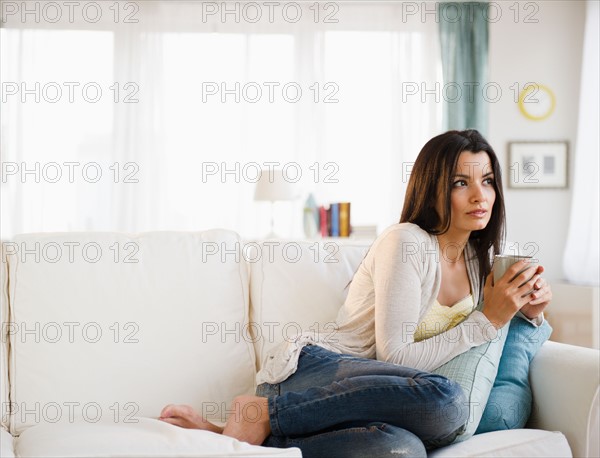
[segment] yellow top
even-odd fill
[[[417,342],[430,338],[456,326],[470,314],[474,307],[473,299],[471,293],[467,296],[460,300],[451,307],[442,305],[436,300],[431,308],[426,315],[418,325],[414,335],[414,341]]]

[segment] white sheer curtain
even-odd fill
[[[112,9],[97,24],[81,20],[31,24],[8,20],[1,32],[1,77],[10,89],[40,85],[41,100],[3,92],[1,120],[3,173],[1,187],[2,239],[21,232],[79,230],[198,230],[223,226],[250,237],[264,235],[269,227],[269,205],[253,201],[255,165],[299,163],[302,176],[297,185],[299,199],[290,203],[276,203],[276,231],[284,236],[302,236],[302,205],[309,191],[314,193],[319,204],[348,200],[352,203],[352,224],[377,224],[380,230],[399,219],[409,169],[423,143],[441,129],[441,110],[434,97],[406,96],[406,86],[432,88],[442,77],[436,22],[403,21],[400,3],[336,3],[337,11],[321,4],[320,17],[315,22],[313,3],[302,3],[302,19],[295,23],[275,14],[274,21],[222,20],[219,15],[203,16],[203,2],[140,2],[132,23],[112,21]],[[95,104],[81,96],[81,88],[88,83],[104,91]],[[54,82],[63,89],[62,99],[50,102]],[[223,102],[221,89],[235,89],[238,83],[240,99],[228,93]],[[74,102],[68,100],[67,85],[75,81]],[[66,163],[74,163],[72,178]],[[324,22],[326,15],[338,22]],[[64,173],[56,182],[56,170]],[[97,169],[103,174],[94,182]],[[23,169],[35,170],[23,176]]]
[[[600,81],[600,41],[599,28],[600,6],[597,1],[588,1],[587,3],[583,58],[577,142],[575,156],[575,169],[573,175],[573,188],[570,224],[564,258],[564,271],[566,279],[572,283],[594,285],[600,285],[600,255],[599,238],[600,186],[598,178],[600,147],[598,132],[598,125],[600,125],[600,90],[598,82]]]

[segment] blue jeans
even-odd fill
[[[265,383],[258,385],[256,395],[268,398],[271,434],[262,445],[273,447],[299,447],[304,458],[319,457],[395,457],[399,456],[426,457],[426,450],[449,444],[463,430],[468,417],[466,397],[458,384],[442,376],[390,363],[335,353],[317,346],[306,346],[301,351],[297,371],[283,382],[273,385]]]

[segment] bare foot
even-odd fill
[[[250,396],[239,396],[233,399],[232,407],[233,413],[228,419],[224,428],[223,434],[254,445],[261,445],[271,432],[268,408],[268,399],[264,397]]]
[[[169,404],[162,409],[159,420],[184,428],[205,430],[221,434],[224,429],[206,420],[191,407],[187,405],[177,405]]]

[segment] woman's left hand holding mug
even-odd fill
[[[539,316],[548,305],[552,299],[552,292],[550,286],[541,276],[534,285],[534,290],[528,295],[533,299],[519,310],[529,319],[534,319]],[[541,274],[544,270],[543,266],[539,265],[537,268],[536,274]]]

